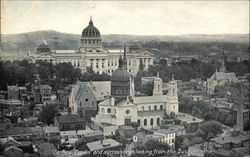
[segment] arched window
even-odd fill
[[[147,126],[147,119],[144,119],[144,126]]]
[[[155,105],[154,108],[154,110],[157,110],[157,105]]]
[[[107,113],[111,113],[111,109],[109,107],[107,110]]]
[[[160,85],[158,85],[158,91],[160,91]]]
[[[163,105],[160,105],[160,110],[163,110]]]
[[[160,118],[157,118],[157,125],[160,125]]]
[[[137,123],[140,127],[140,119],[139,120],[138,118]]]
[[[153,118],[151,118],[150,121],[150,125],[153,126]]]

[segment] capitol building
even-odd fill
[[[119,58],[121,54],[121,50],[111,50],[107,49],[102,46],[102,40],[100,32],[94,25],[92,19],[90,19],[89,24],[86,28],[83,29],[81,36],[79,47],[75,50],[57,50],[53,52],[51,50],[46,44],[42,44],[38,46],[36,52],[32,52],[28,54],[29,58],[34,62],[40,60],[50,62],[54,64],[62,63],[64,62],[71,63],[74,67],[79,68],[82,72],[86,72],[88,67],[94,70],[94,72],[99,74],[106,73],[110,75],[118,68],[118,64]],[[147,70],[149,66],[153,64],[153,56],[150,52],[142,50],[139,46],[133,45],[129,47],[124,47],[127,54],[127,70],[129,74],[136,75],[139,69],[140,62],[141,60],[144,66],[144,70]]]

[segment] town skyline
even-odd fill
[[[242,1],[238,2],[234,1],[227,2],[223,1],[209,2],[190,1],[186,2],[158,1],[153,1],[147,2],[143,1],[132,1],[126,2],[122,1],[118,2],[102,1],[75,1],[71,2],[59,1],[46,2],[42,1],[29,2],[25,1],[1,1],[1,9],[1,27],[2,25],[1,34],[14,34],[46,30],[53,30],[73,34],[79,34],[88,23],[91,15],[93,20],[95,27],[99,28],[103,35],[114,34],[156,35],[177,35],[200,34],[248,34],[249,30],[249,1]]]

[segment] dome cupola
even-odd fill
[[[83,30],[81,35],[80,44],[80,48],[85,48],[89,49],[94,48],[101,48],[101,36],[99,31],[94,25],[92,19],[92,17],[90,17],[89,25],[85,28]]]
[[[80,37],[85,38],[89,37],[96,38],[94,37],[100,38],[100,32],[99,31],[93,24],[92,17],[89,22],[89,24],[82,32],[82,36]]]
[[[126,54],[126,48],[124,48],[124,54],[123,59],[120,55],[119,61],[119,65],[118,69],[113,72],[111,78],[111,95],[116,98],[117,101],[127,98],[127,96],[130,96],[130,76],[128,72],[127,71],[127,66],[126,68],[127,63]]]

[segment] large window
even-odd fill
[[[147,119],[144,119],[144,126],[147,126]]]

